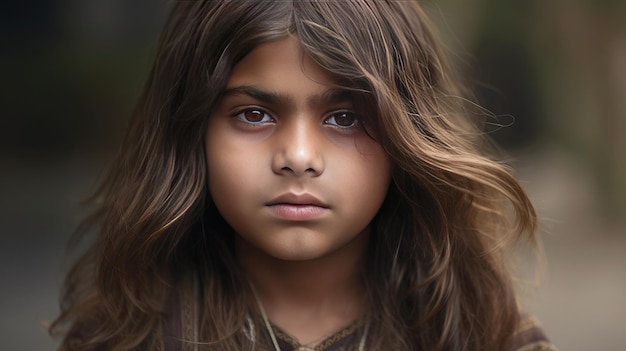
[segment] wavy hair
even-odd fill
[[[241,332],[250,307],[250,290],[233,257],[232,230],[213,207],[206,183],[205,137],[207,118],[218,101],[234,65],[258,45],[291,35],[298,39],[305,53],[335,78],[338,85],[351,90],[366,116],[366,127],[393,160],[392,183],[384,203],[376,217],[366,267],[372,322],[369,350],[504,350],[518,324],[519,314],[505,258],[508,249],[522,238],[533,242],[537,215],[523,190],[507,167],[485,156],[485,138],[459,84],[442,55],[439,42],[424,12],[415,1],[286,1],[228,0],[220,1],[176,1],[160,42],[156,59],[112,169],[92,200],[97,208],[84,222],[79,233],[96,232],[95,241],[67,275],[62,298],[62,313],[52,325],[51,333],[63,335],[62,350],[106,350],[157,349],[164,341],[157,331],[165,313],[165,300],[187,271],[195,272],[201,285],[201,338],[210,349],[235,351],[252,348]]]

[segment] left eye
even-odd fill
[[[272,117],[267,113],[260,109],[253,108],[255,109],[247,109],[240,112],[235,116],[245,122],[253,124],[261,124],[271,122],[273,121]]]
[[[325,120],[325,123],[331,125],[336,126],[342,128],[347,128],[355,126],[359,122],[354,113],[347,111],[341,111],[343,112],[338,112],[332,115]]]

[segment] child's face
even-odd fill
[[[309,260],[357,247],[358,237],[367,239],[368,226],[380,207],[386,194],[390,179],[390,161],[380,145],[369,137],[354,118],[352,101],[346,93],[332,88],[333,81],[329,75],[307,57],[303,57],[295,38],[287,38],[259,46],[236,65],[229,79],[223,99],[218,104],[209,121],[206,142],[210,192],[219,211],[247,246],[272,257],[288,260]]]

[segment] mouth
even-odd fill
[[[318,219],[329,212],[330,206],[314,196],[310,194],[300,194],[288,193],[276,197],[264,205],[276,216],[282,219],[292,221],[305,221]]]
[[[326,209],[330,209],[330,206],[312,195],[307,193],[301,194],[287,193],[279,196],[266,203],[266,206],[274,206],[283,205],[301,207],[318,207]]]

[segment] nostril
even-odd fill
[[[292,141],[279,148],[273,153],[272,160],[272,169],[274,173],[279,174],[293,176],[317,176],[324,172],[324,162],[322,154],[316,148],[308,146],[303,148],[302,143]]]

